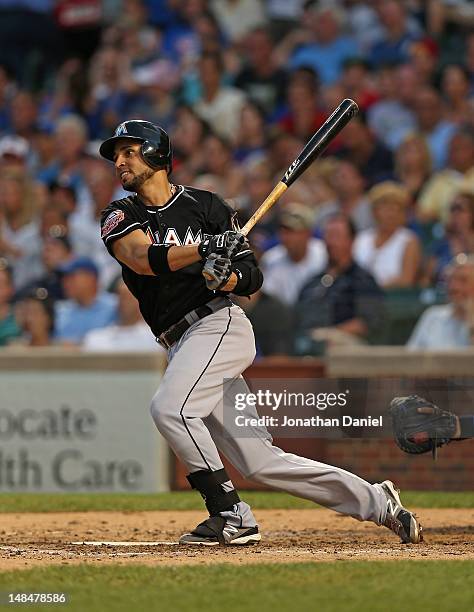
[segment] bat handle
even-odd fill
[[[274,188],[261,205],[258,209],[250,218],[241,229],[240,231],[244,236],[248,236],[247,235],[260,219],[268,211],[287,189],[287,185],[280,181]]]

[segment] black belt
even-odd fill
[[[157,342],[166,349],[170,349],[194,323],[215,312],[225,307],[229,307],[233,305],[230,299],[223,297],[219,297],[212,300],[207,304],[196,308],[188,313],[180,320],[165,331],[157,338]]]

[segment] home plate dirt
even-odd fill
[[[424,527],[425,541],[419,545],[404,545],[387,529],[341,516],[323,509],[308,510],[262,510],[256,512],[262,534],[262,543],[248,547],[188,547],[175,544],[181,533],[192,528],[205,517],[204,513],[192,511],[42,513],[6,513],[0,515],[0,570],[18,569],[51,564],[73,564],[136,563],[154,565],[200,564],[222,562],[239,564],[269,562],[333,561],[345,559],[377,560],[404,559],[474,559],[474,509],[419,509],[417,513]]]

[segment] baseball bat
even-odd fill
[[[245,224],[240,231],[246,236],[255,225],[277,201],[282,195],[303,173],[321,154],[329,144],[358,112],[358,107],[355,101],[351,99],[344,99],[318,130],[314,134],[298,156],[290,165],[284,175],[264,201]]]

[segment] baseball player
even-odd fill
[[[248,504],[241,500],[223,466],[218,448],[245,477],[310,500],[344,514],[390,528],[405,542],[418,543],[422,538],[421,526],[414,515],[403,507],[396,489],[389,480],[373,485],[342,469],[290,454],[274,446],[266,427],[253,427],[251,436],[240,437],[230,435],[222,399],[224,379],[241,381],[241,373],[254,361],[255,345],[252,327],[242,310],[230,300],[230,294],[249,296],[260,288],[263,278],[246,240],[233,223],[232,209],[215,193],[170,183],[172,154],[169,137],[163,129],[147,121],[131,120],[118,125],[113,136],[101,144],[100,154],[115,164],[116,173],[124,189],[133,193],[129,197],[112,202],[103,212],[101,226],[103,240],[110,254],[121,263],[124,281],[138,300],[142,314],[157,339],[168,351],[168,367],[151,404],[151,414],[158,429],[187,468],[189,484],[203,496],[210,517],[180,538],[180,543],[193,545],[252,544],[261,538],[256,520]],[[247,406],[242,414],[250,419],[258,416],[254,407]]]

